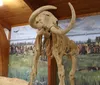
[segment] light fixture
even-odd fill
[[[0,0],[0,6],[3,6],[3,0]]]

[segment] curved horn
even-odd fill
[[[51,31],[57,34],[65,34],[69,32],[72,28],[75,22],[76,18],[76,14],[74,8],[69,1],[68,5],[69,5],[71,10],[72,16],[71,20],[67,28],[63,29],[64,30],[55,28],[55,26],[53,26],[51,27]],[[60,28],[59,26],[58,28]]]
[[[43,6],[34,11],[31,15],[29,19],[29,23],[31,27],[34,27],[33,24],[35,17],[42,12],[46,10],[55,9],[57,9],[57,7],[50,5],[46,5],[48,6]]]

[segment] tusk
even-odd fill
[[[63,29],[61,29],[61,28],[57,26],[55,28],[55,25],[50,28],[52,29],[50,29],[53,33],[60,34],[65,34],[69,32],[71,30],[75,23],[76,18],[76,14],[74,8],[71,4],[72,3],[68,3],[70,7],[72,15],[71,21],[70,22],[67,28]]]
[[[38,30],[37,35],[40,36],[38,35],[43,35],[44,33],[44,29],[40,29],[42,30]]]
[[[57,28],[58,27],[52,26],[50,30],[52,33],[59,34],[63,34],[62,30]]]
[[[68,33],[73,27],[75,23],[76,19],[76,15],[75,10],[71,3],[69,1],[68,5],[69,4],[71,11],[72,17],[70,22],[68,26],[64,31],[64,34]]]

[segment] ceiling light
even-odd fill
[[[0,6],[3,6],[3,0],[0,0]]]

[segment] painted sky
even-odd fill
[[[67,34],[72,40],[77,41],[86,41],[88,38],[95,39],[96,36],[100,36],[100,15],[95,15],[97,16],[93,16],[78,18],[76,19],[76,23],[73,29]],[[30,39],[31,41],[31,39],[36,37],[36,31],[38,31],[32,28],[28,25],[25,26],[13,27],[11,33],[11,40],[19,40],[23,39],[24,42],[24,39],[28,39],[26,40]],[[59,22],[59,26],[64,29],[66,26],[67,28],[67,26],[70,21],[71,20],[60,20]],[[83,35],[76,36],[78,34],[82,34]],[[96,34],[90,34],[92,33],[98,33]],[[71,35],[75,35],[75,36],[71,36]],[[89,34],[91,35],[86,35]]]

